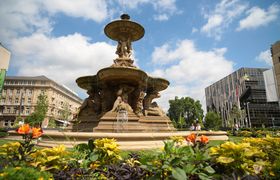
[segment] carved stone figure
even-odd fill
[[[87,91],[87,93],[89,96],[90,97],[86,98],[79,109],[78,116],[82,114],[80,113],[91,114],[99,114],[100,112],[101,106],[100,108],[101,104],[101,101],[99,93],[95,90],[90,90],[92,91]]]
[[[122,39],[118,41],[118,43],[116,53],[119,57],[120,58],[125,58],[130,59],[130,57],[132,53],[132,48],[130,39],[125,40],[125,38],[122,38]]]
[[[149,115],[152,116],[165,116],[165,115],[164,111],[160,108],[156,102],[153,102],[149,108],[150,109],[145,110],[145,114],[149,116]]]
[[[134,88],[131,87],[126,85],[121,85],[118,91],[117,92],[117,97],[114,103],[113,107],[111,111],[118,112],[120,110],[125,110],[129,112],[133,112],[133,110],[129,104],[128,103],[128,99],[129,95],[133,90]]]
[[[156,102],[151,103],[153,99],[161,97],[159,93],[154,91],[155,92],[151,92],[147,94],[144,98],[143,102],[144,108],[144,113],[147,117],[148,115],[157,116],[164,116],[165,114],[163,110],[158,106]]]
[[[136,108],[135,111],[136,115],[140,116],[143,115],[143,102],[145,94],[145,92],[141,90],[136,104]]]
[[[151,105],[153,99],[161,97],[160,96],[160,95],[159,93],[154,91],[155,92],[151,92],[147,93],[147,94],[144,98],[143,102],[144,110],[149,109],[149,108]]]

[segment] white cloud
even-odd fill
[[[260,52],[260,53],[256,58],[257,61],[263,62],[269,66],[272,66],[272,59],[270,50],[268,50],[264,51]]]
[[[33,76],[40,75],[44,75],[62,84],[66,85],[72,89],[82,91],[77,86],[74,80],[81,76],[94,75],[101,68],[109,66],[113,64],[113,59],[116,58],[115,51],[115,46],[102,42],[90,43],[88,38],[77,33],[69,35],[58,37],[49,37],[43,34],[33,34],[32,36],[20,38],[12,42],[13,61],[10,62],[10,65],[18,69],[17,75],[28,75]]]
[[[154,1],[146,0],[118,0],[119,5],[123,7],[125,10],[125,8],[134,9],[139,8],[139,6],[147,4],[147,5],[151,4],[156,12],[157,13],[153,16],[154,18],[154,20],[161,21],[165,21],[169,19],[170,17],[171,16],[177,13],[180,13],[180,11],[178,11],[178,9],[176,5],[176,0],[152,0]]]
[[[223,17],[221,15],[215,14],[214,15],[209,17],[208,20],[207,24],[202,27],[201,31],[203,32],[207,32],[212,31],[210,30],[216,27],[220,26],[223,21]]]
[[[171,49],[172,46],[168,44],[165,44],[160,47],[155,48],[153,55],[153,63],[158,66],[159,64],[163,66],[160,68],[156,68],[151,74],[154,76],[159,76],[168,79],[171,83],[170,88],[162,92],[162,97],[159,101],[161,105],[164,109],[168,109],[168,100],[173,98],[176,96],[189,96],[195,99],[200,100],[205,109],[205,100],[204,89],[211,84],[229,74],[233,71],[233,62],[225,58],[224,55],[228,49],[224,48],[215,49],[208,51],[201,51],[196,48],[194,42],[186,39],[177,43],[175,49]]]
[[[193,27],[192,29],[192,33],[196,33],[198,30],[198,29]]]
[[[47,34],[51,33],[53,27],[53,23],[51,19],[53,14],[59,13],[63,13],[69,16],[76,17],[80,17],[98,22],[104,20],[108,15],[106,2],[101,0],[85,0],[81,1],[71,0],[58,0],[60,1],[50,0],[46,1],[30,0],[21,1],[15,0],[11,0],[9,1],[0,1],[0,38],[2,42],[9,42],[9,39],[14,38],[21,36],[27,36],[33,33],[42,33]]]
[[[106,1],[102,0],[79,0],[81,1],[73,0],[58,0],[60,1],[54,0],[46,0],[48,1],[43,1],[43,5],[49,13],[53,14],[58,13],[63,13],[69,16],[76,17],[80,17],[98,22],[100,22],[107,18],[108,13],[107,10],[107,5]]]
[[[161,14],[159,15],[155,15],[154,18],[155,20],[160,21],[165,21],[169,19],[168,15],[166,14]]]
[[[43,16],[44,11],[42,7],[40,1],[29,0],[23,1],[18,1],[12,0],[10,1],[0,1],[0,37],[2,42],[9,42],[9,39],[22,35],[30,34],[35,32],[39,32],[48,33],[52,30],[51,22],[48,18]]]
[[[264,26],[277,19],[278,14],[280,10],[279,11],[280,6],[278,5],[272,4],[267,10],[267,11],[258,7],[254,7],[248,10],[246,13],[248,16],[240,21],[239,24],[239,28],[238,26],[237,31],[240,31],[246,29],[253,29],[257,28],[261,26]]]
[[[207,18],[207,23],[201,27],[200,31],[210,37],[214,37],[216,40],[220,40],[222,35],[224,31],[232,22],[232,21],[238,17],[247,9],[248,5],[247,3],[244,3],[239,0],[223,0],[218,4],[216,5],[214,10],[208,13],[204,13],[203,15],[206,20]]]

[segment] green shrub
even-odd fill
[[[210,157],[206,151],[206,149],[201,148],[200,149],[198,145],[194,144],[194,146],[186,145],[179,145],[174,141],[165,141],[164,144],[165,144],[162,153],[156,154],[154,158],[150,161],[146,162],[142,162],[142,167],[145,167],[149,171],[151,176],[155,179],[211,179],[215,173],[214,169],[210,165]]]
[[[28,167],[7,167],[9,168],[5,168],[0,174],[0,180],[48,180],[52,178],[52,176],[50,173],[46,172],[41,172],[36,169]]]
[[[249,131],[240,131],[239,133],[238,131],[238,136],[247,137],[251,137],[253,133]]]
[[[0,132],[0,138],[3,137],[9,136],[8,135],[8,133],[6,132]]]
[[[227,175],[232,174],[240,179],[244,178],[248,175],[258,177],[258,179],[272,179],[275,177],[279,177],[280,165],[279,159],[280,155],[280,138],[275,138],[267,137],[265,138],[244,138],[241,143],[226,142],[217,147],[212,147],[210,150],[210,154],[214,159],[217,166],[216,168],[220,174]],[[229,178],[231,177],[226,176],[225,179]]]

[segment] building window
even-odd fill
[[[32,103],[31,102],[31,98],[28,98],[28,104]]]
[[[10,122],[10,126],[13,126],[15,121],[16,120],[11,120]]]
[[[16,92],[17,95],[21,94],[20,93],[20,89],[17,89]]]
[[[19,99],[17,97],[15,100],[15,103],[19,103]]]
[[[11,96],[12,96],[13,93],[11,89],[8,89],[7,92],[8,95]]]
[[[26,114],[29,115],[30,113],[30,108],[26,108]]]
[[[31,96],[32,94],[32,90],[29,90],[28,95]]]
[[[12,98],[9,98],[8,101],[8,103],[12,103]]]
[[[10,108],[8,107],[6,111],[8,113],[10,113]]]
[[[21,101],[22,104],[26,103],[25,102],[25,98],[22,98]]]
[[[5,120],[4,125],[4,126],[8,127],[9,125],[9,120]]]

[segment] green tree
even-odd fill
[[[41,124],[45,118],[48,110],[48,103],[47,96],[43,93],[38,96],[37,103],[35,109],[35,111],[29,116],[25,119],[25,122],[28,123],[33,126],[36,125],[41,125]]]
[[[211,111],[207,112],[207,113],[205,117],[204,124],[205,128],[214,130],[218,130],[222,125],[222,120],[219,114],[215,112]]]
[[[63,110],[61,112],[60,118],[63,120],[68,120],[71,114],[71,109],[70,111],[69,103],[64,103],[63,106]]]
[[[189,97],[184,97],[180,98],[180,99],[176,96],[174,100],[169,100],[170,107],[168,111],[168,114],[170,118],[171,119],[177,123],[180,119],[180,117],[184,117],[187,126],[188,125],[189,125],[197,120],[198,120],[200,123],[203,117],[203,113],[202,106],[198,100],[196,101],[193,99]]]
[[[246,113],[245,109],[241,110],[237,105],[233,105],[232,110],[231,108],[230,114],[229,123],[228,121],[229,126],[233,126],[234,122],[235,119],[235,123],[241,124],[241,120],[245,118],[246,117]]]

